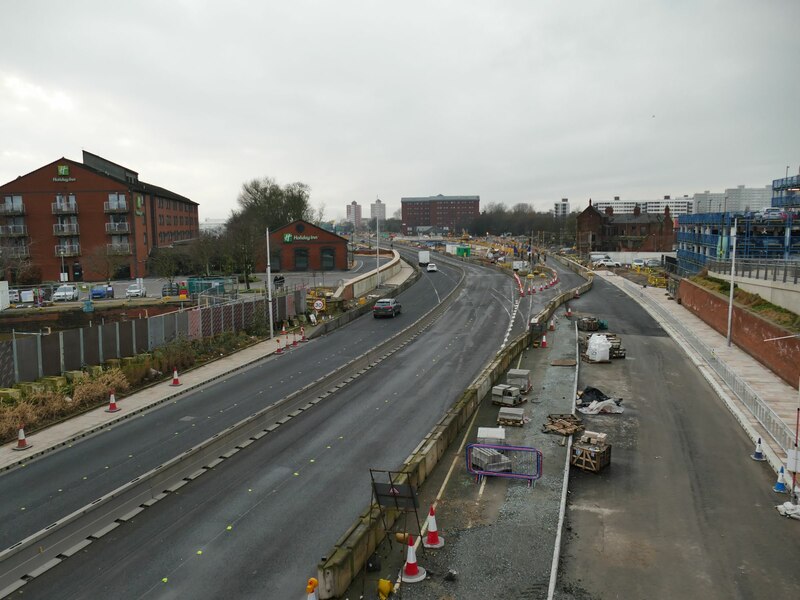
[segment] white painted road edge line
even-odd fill
[[[560,552],[568,489],[570,464],[572,441],[572,437],[570,434],[566,447],[567,451],[564,470],[561,499],[554,551],[551,569],[547,600],[553,600],[557,579],[558,568],[560,559]],[[580,355],[578,343],[577,321],[574,325],[576,344],[576,364],[574,388],[572,399],[572,415],[575,411],[575,400],[577,396],[578,376],[580,364]]]

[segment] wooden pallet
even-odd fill
[[[498,418],[496,424],[506,426],[523,427],[525,422],[518,420],[510,420]]]

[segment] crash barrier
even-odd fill
[[[86,365],[100,365],[111,359],[121,359],[152,351],[179,338],[198,339],[214,336],[226,332],[235,332],[248,327],[260,320],[265,320],[268,313],[267,299],[263,296],[242,296],[228,303],[180,310],[160,315],[146,316],[146,308],[136,309],[143,317],[112,323],[97,322],[89,327],[21,337],[15,334],[10,341],[0,341],[0,387],[12,387],[15,383],[40,379],[47,376],[59,376],[66,371],[79,370]],[[301,289],[273,299],[273,313],[276,321],[292,317],[306,309],[306,289]]]
[[[345,281],[339,286],[334,294],[334,298],[350,300],[361,297],[378,286],[379,277],[378,271],[374,269],[352,279]],[[385,281],[398,274],[402,267],[399,253],[395,250],[391,250],[393,258],[387,263],[380,266],[380,281]]]
[[[787,423],[776,414],[769,405],[764,402],[754,390],[729,367],[719,359],[714,350],[706,345],[696,337],[692,331],[663,308],[644,294],[639,286],[625,280],[623,283],[625,291],[656,313],[675,330],[677,330],[684,339],[706,362],[728,386],[742,403],[763,427],[780,447],[785,452],[794,447],[794,432]]]
[[[467,472],[479,478],[486,476],[520,479],[527,480],[529,486],[542,477],[543,459],[541,451],[531,447],[527,447],[481,444],[468,444],[465,451],[466,466]]]
[[[147,472],[0,552],[0,590],[18,585],[30,578],[29,574],[48,562],[60,561],[62,554],[71,555],[70,550],[90,537],[100,537],[115,527],[118,520],[127,520],[126,514],[132,516],[204,473],[250,444],[277,429],[281,424],[290,420],[293,412],[302,413],[338,390],[357,373],[379,362],[401,346],[407,344],[423,330],[431,325],[452,303],[464,287],[464,274],[454,288],[434,309],[391,338],[370,349],[365,353],[269,406],[233,425],[170,460]]]

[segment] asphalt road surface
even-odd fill
[[[584,417],[587,429],[607,433],[613,445],[610,467],[597,475],[572,469],[566,535],[557,598],[580,600],[703,598],[707,600],[800,598],[800,578],[797,570],[800,557],[800,523],[782,518],[773,507],[787,498],[772,492],[775,476],[766,464],[751,461],[752,443],[716,394],[678,346],[643,309],[616,288],[596,278],[593,290],[572,304],[573,310],[608,320],[610,330],[621,335],[628,357],[608,364],[581,364],[579,389],[589,384],[623,400],[624,414]]]
[[[360,318],[346,327],[314,340],[299,351],[271,358],[241,373],[208,385],[97,434],[79,443],[0,475],[0,489],[4,492],[0,497],[0,547],[7,547],[226,428],[329,372],[411,324],[417,318],[438,304],[441,298],[453,289],[460,277],[460,269],[442,264],[442,270],[424,279],[401,295],[403,314],[395,319]]]
[[[423,335],[353,383],[184,487],[25,586],[28,597],[233,598],[266,597],[301,598],[306,577],[315,574],[317,563],[370,500],[368,468],[397,468],[500,346],[508,327],[514,296],[510,278],[493,270],[466,265],[468,284],[452,307]],[[441,271],[425,275],[402,298],[404,315],[396,319],[362,318],[342,329],[327,352],[377,338],[384,330],[407,325],[454,274],[446,262],[437,258]],[[269,380],[252,370],[228,380],[232,387],[217,395],[219,405],[231,404],[234,390],[248,389],[248,395],[258,394],[257,378],[266,392]],[[274,380],[287,379],[286,363]],[[174,427],[178,412],[165,422]],[[182,415],[195,415],[194,405]],[[307,349],[323,344],[317,339]],[[326,355],[318,350],[317,361]]]

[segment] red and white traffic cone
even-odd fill
[[[574,297],[575,299],[579,299],[580,297],[580,295],[578,291],[576,290],[574,293]]]
[[[542,336],[541,344],[541,348],[546,348],[547,346],[546,336],[544,333]]]
[[[426,570],[423,568],[418,566],[416,559],[413,540],[413,536],[409,534],[408,541],[407,560],[401,573],[401,582],[410,583],[420,582],[426,578]]]
[[[566,307],[566,316],[571,318],[572,314],[571,310],[568,304]]]
[[[112,413],[119,412],[121,409],[116,405],[115,393],[113,389],[110,392],[109,404],[105,411],[105,412]]]
[[[291,346],[288,333],[286,335],[285,350],[288,351],[290,350]]]
[[[435,515],[435,510],[433,506],[431,506],[427,520],[428,528],[426,539],[423,542],[424,547],[429,548],[441,548],[445,545],[444,537],[438,535],[438,533]]]
[[[550,331],[554,331],[555,329],[554,320],[552,319],[550,320],[549,329]]]
[[[276,341],[277,343],[277,347],[276,354],[279,354],[277,355],[283,354],[283,350],[281,345],[281,341],[279,337]]]
[[[173,368],[173,376],[172,381],[170,385],[173,386],[180,386],[181,384],[180,380],[179,380],[177,368]]]
[[[34,445],[28,442],[25,435],[24,429],[24,425],[20,425],[18,433],[18,441],[17,445],[12,449],[16,451],[26,450]]]
[[[300,330],[301,337],[300,341],[301,343],[305,343],[309,341],[306,337],[304,327],[301,327]]]
[[[281,334],[282,336],[287,334],[285,323],[282,326]]]
[[[293,339],[292,346],[294,346],[294,347],[298,346],[298,341],[296,331],[293,331],[292,336],[293,334]]]
[[[306,588],[307,600],[319,600],[317,595],[316,590],[319,584],[316,578],[313,577],[308,580]]]

